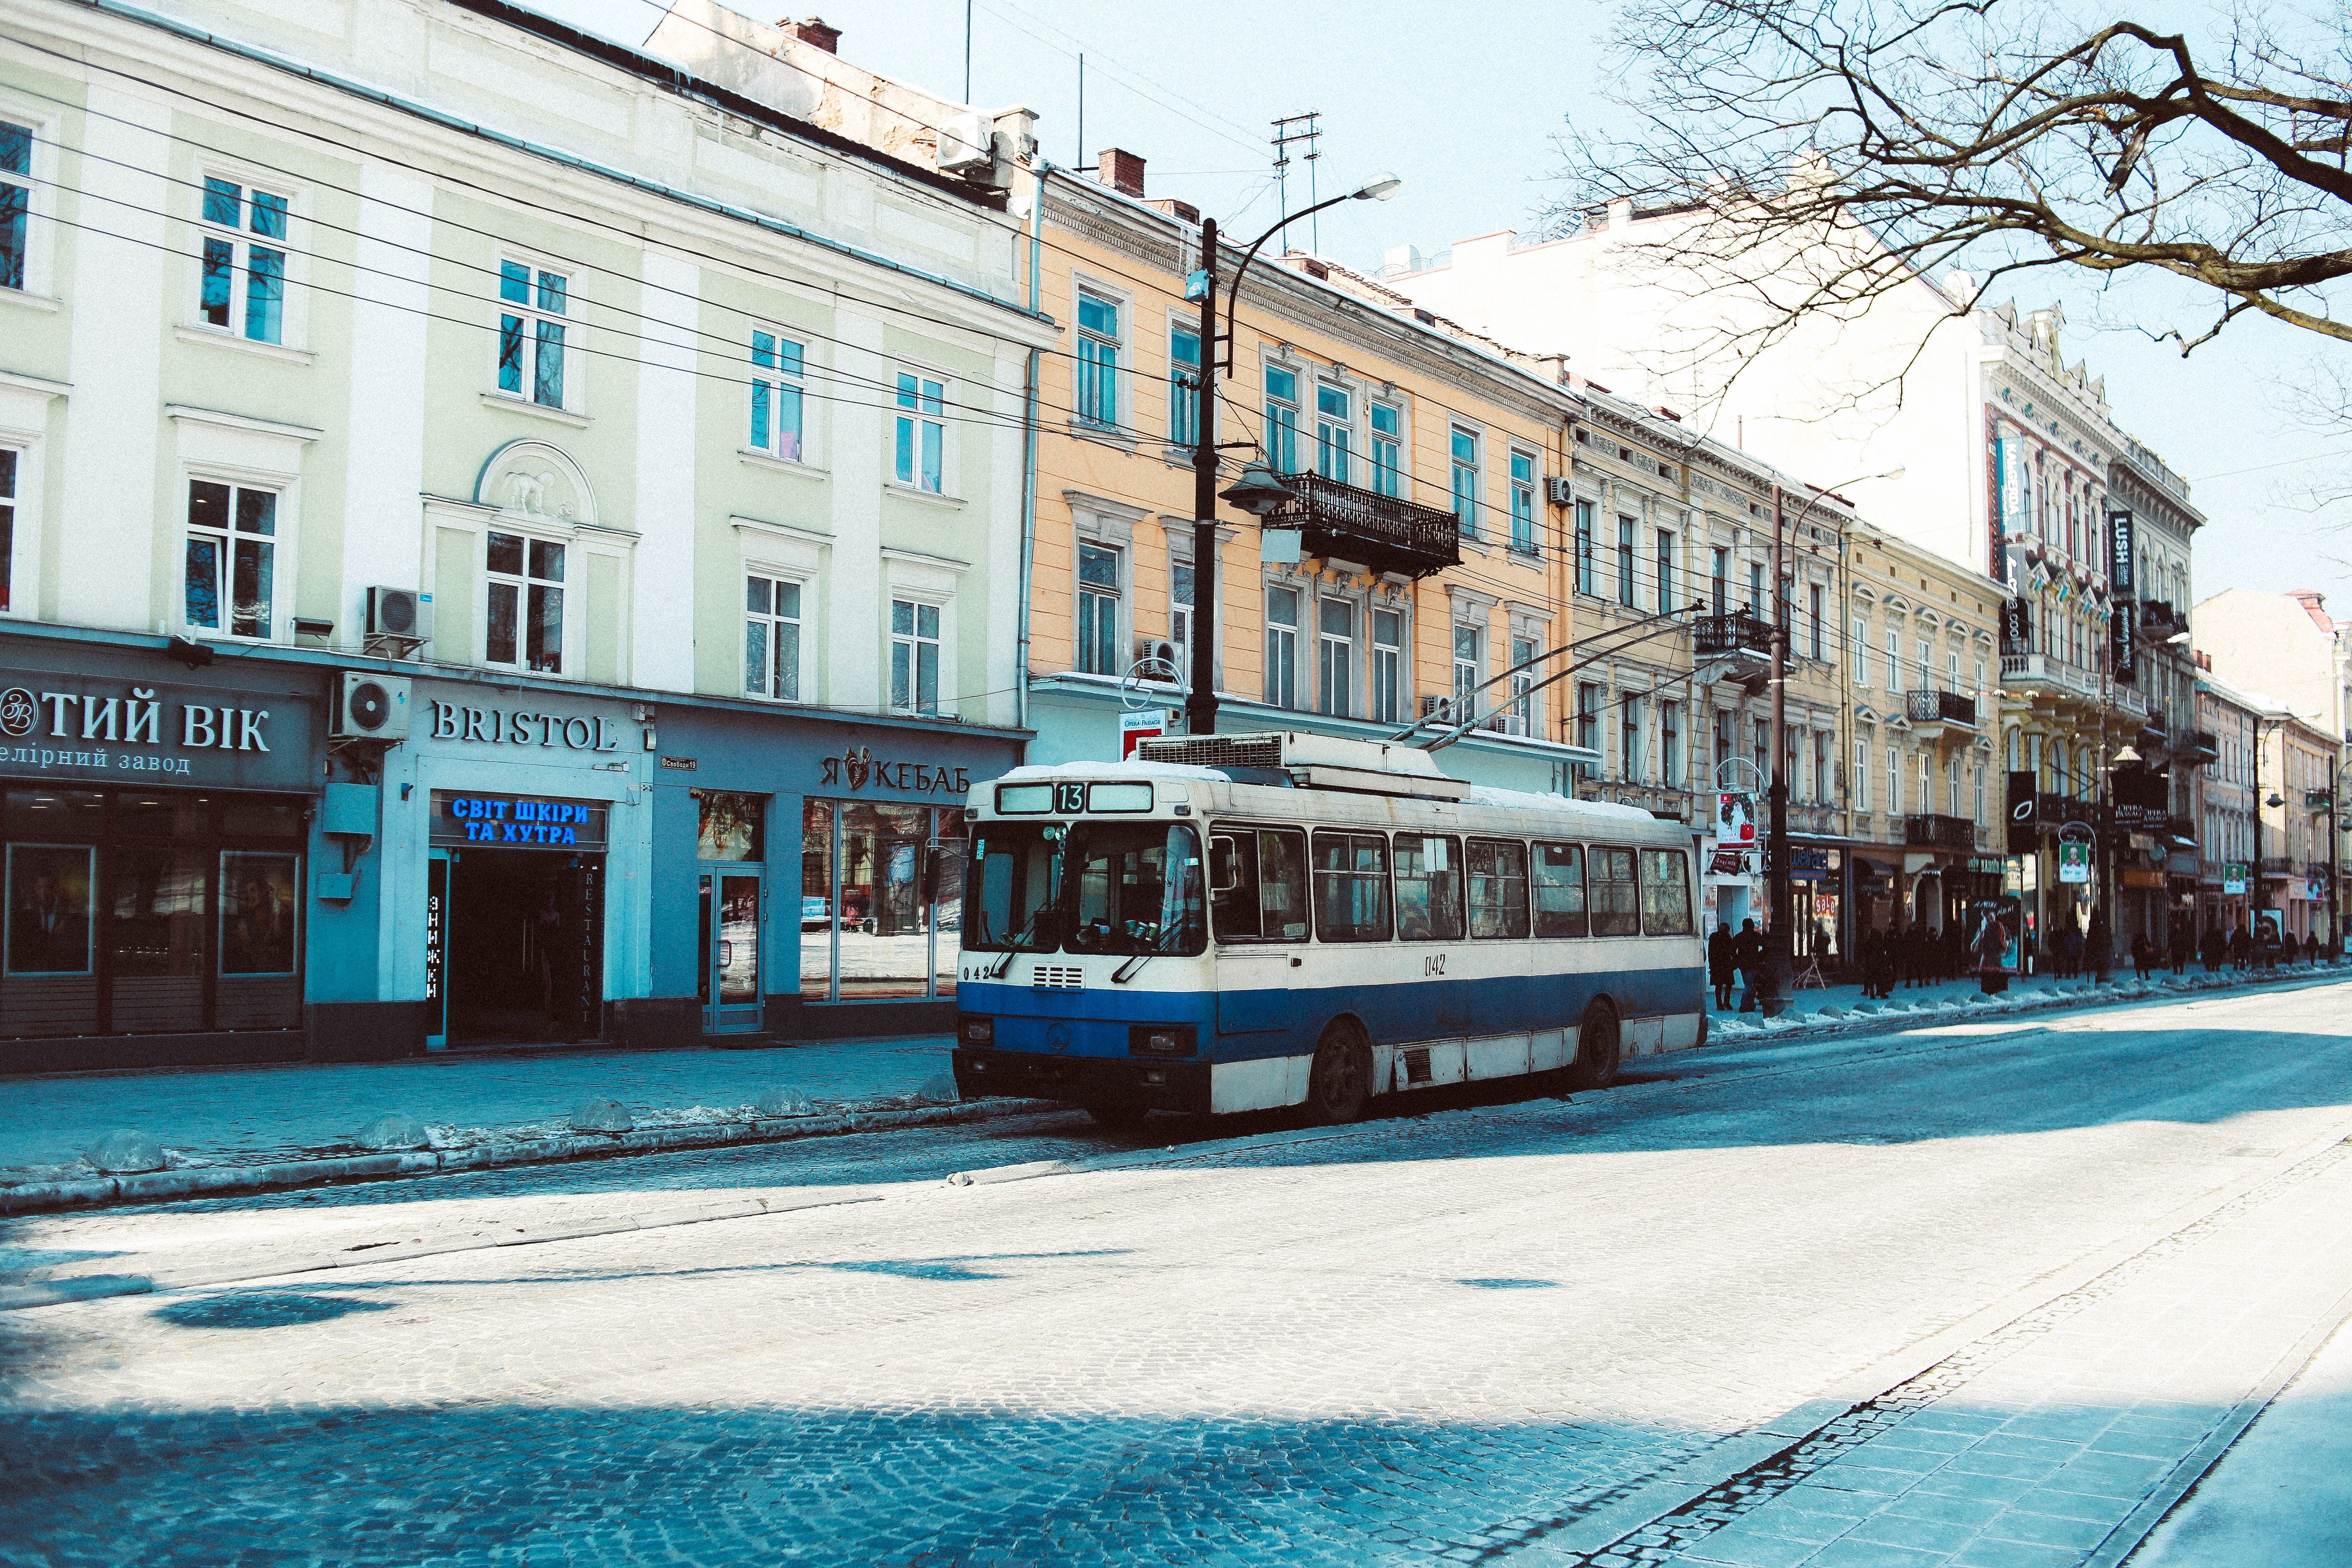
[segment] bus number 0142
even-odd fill
[[[1445,971],[1445,954],[1438,953],[1424,956],[1424,975],[1442,975]]]

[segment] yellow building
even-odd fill
[[[1499,787],[1562,792],[1594,752],[1560,740],[1564,684],[1534,689],[1565,664],[1545,657],[1576,637],[1567,607],[1568,445],[1588,405],[1550,363],[1517,361],[1322,258],[1293,253],[1257,262],[1241,282],[1229,376],[1219,373],[1217,439],[1227,447],[1221,489],[1251,456],[1265,458],[1301,498],[1273,521],[1303,525],[1302,558],[1282,561],[1278,530],[1229,508],[1221,512],[1215,654],[1223,731],[1293,728],[1382,737],[1434,710],[1482,720],[1444,753],[1450,771]],[[1096,177],[1045,170],[1042,225],[1034,240],[1044,310],[1066,327],[1062,351],[1045,354],[1039,377],[1035,522],[1031,548],[1027,710],[1036,762],[1115,757],[1136,713],[1180,724],[1199,579],[1193,546],[1193,380],[1202,363],[1197,306],[1182,299],[1182,279],[1198,263],[1198,216],[1181,203],[1144,199],[1142,160],[1113,151]],[[1230,281],[1239,254],[1223,254],[1219,271]]]

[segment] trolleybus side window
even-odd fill
[[[1066,945],[1070,952],[1198,954],[1205,946],[1205,904],[1198,837],[1190,824],[1138,823],[1116,824],[1088,821],[1073,827],[1067,844],[1066,878],[1074,890],[1074,921]]]
[[[1059,824],[992,823],[981,826],[972,837],[963,945],[976,951],[1043,952],[1057,944],[1053,921],[1037,918],[1058,901],[1065,827]]]
[[[1693,930],[1685,857],[1680,849],[1643,849],[1640,852],[1642,924],[1647,935],[1688,935]]]
[[[1302,832],[1239,828],[1212,835],[1212,904],[1215,936],[1220,940],[1304,941],[1307,937],[1306,837]]]
[[[1519,842],[1472,840],[1468,847],[1468,878],[1471,934],[1474,939],[1520,939],[1529,934],[1527,847]]]
[[[1640,935],[1634,849],[1595,846],[1589,850],[1589,898],[1592,933],[1595,937]]]
[[[1318,831],[1313,835],[1313,875],[1318,937],[1328,942],[1376,942],[1388,940],[1391,934],[1388,844],[1383,835]]]
[[[1534,934],[1540,938],[1584,937],[1589,932],[1584,875],[1584,851],[1580,845],[1539,842],[1534,846]]]
[[[1398,833],[1394,837],[1397,935],[1402,941],[1460,941],[1465,930],[1462,883],[1461,841],[1452,837]]]

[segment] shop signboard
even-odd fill
[[[1160,707],[1137,710],[1123,711],[1120,715],[1120,755],[1122,760],[1132,758],[1140,742],[1163,736],[1168,729],[1168,710]]]
[[[1753,849],[1758,842],[1754,795],[1748,792],[1726,791],[1717,793],[1715,818],[1715,841],[1718,848]]]
[[[430,840],[435,845],[601,852],[607,847],[607,805],[599,802],[534,795],[438,790],[433,791]]]
[[[0,771],[14,775],[129,784],[176,783],[220,787],[304,789],[313,787],[317,763],[312,753],[314,701],[295,692],[178,683],[135,681],[43,671],[0,670]]]
[[[2249,868],[2247,862],[2224,862],[2222,869],[2221,891],[2226,895],[2242,896],[2248,892]]]
[[[2073,884],[2087,884],[2091,879],[2091,860],[2093,846],[2088,841],[2066,840],[2058,845],[2058,882],[2063,885]]]

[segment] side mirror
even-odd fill
[[[1213,836],[1211,840],[1210,868],[1212,892],[1228,894],[1239,887],[1239,857],[1236,842],[1231,836]]]

